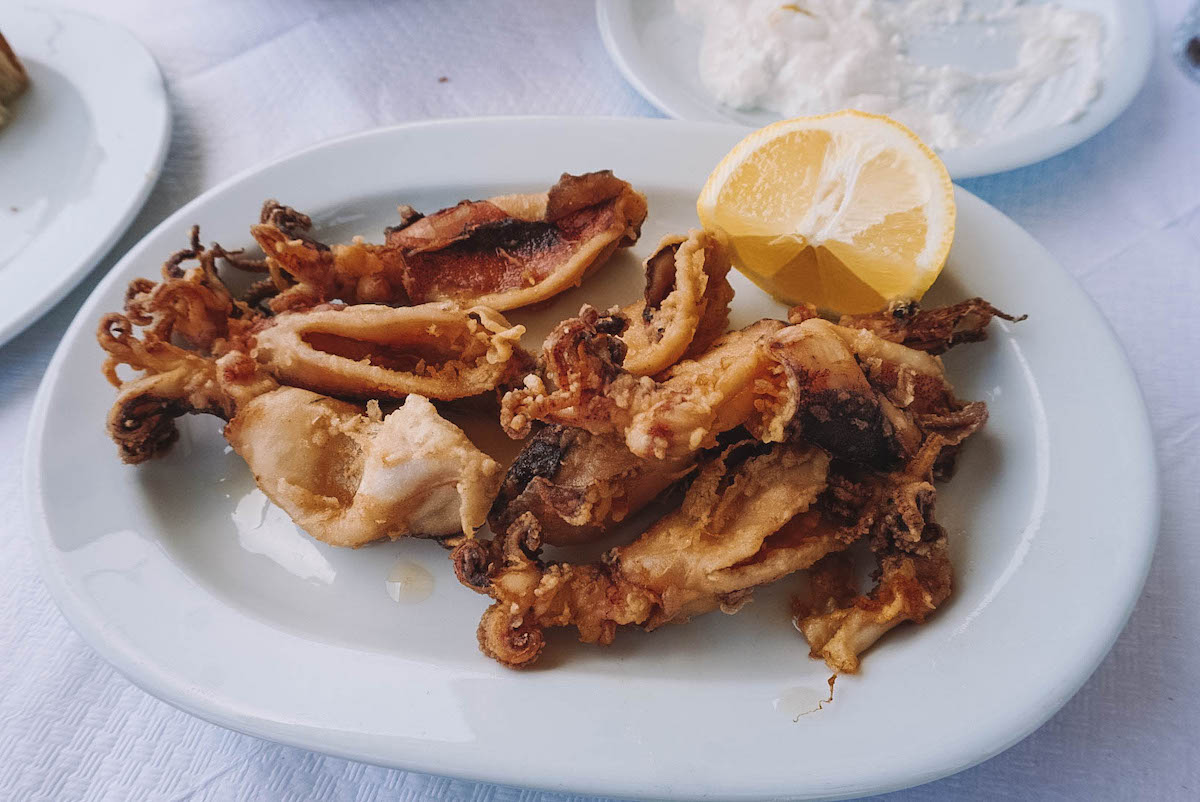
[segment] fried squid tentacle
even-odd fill
[[[784,446],[767,450],[753,442],[731,446],[698,473],[679,509],[663,517],[634,543],[611,550],[600,563],[580,565],[541,561],[541,530],[533,513],[523,513],[504,534],[488,544],[475,540],[459,544],[453,556],[457,575],[464,584],[495,599],[495,604],[485,613],[478,632],[482,651],[510,667],[524,667],[536,659],[544,643],[543,629],[558,626],[576,626],[583,641],[610,644],[619,625],[637,624],[649,629],[721,607],[732,611],[746,601],[748,591],[765,577],[750,578],[750,584],[734,585],[725,572],[753,559],[768,538],[814,502],[824,489],[829,460],[820,450]]]
[[[526,376],[522,387],[507,393],[502,399],[501,425],[514,440],[528,437],[535,421],[573,426],[598,434],[621,430],[613,418],[618,406],[614,400],[618,383],[622,389],[634,386],[637,380],[622,369],[627,347],[619,335],[626,329],[628,321],[618,314],[602,314],[592,306],[584,305],[578,316],[561,321],[548,336],[538,360],[537,371]]]
[[[256,328],[252,353],[261,366],[285,384],[334,395],[364,399],[401,398],[411,393],[444,401],[478,395],[505,385],[526,372],[534,361],[518,344],[525,327],[513,325],[491,309],[479,307],[464,310],[446,302],[399,308],[375,305],[331,306],[280,314]]]
[[[357,547],[376,540],[412,536],[438,537],[461,533],[469,535],[484,522],[487,510],[501,480],[502,467],[474,446],[461,430],[441,417],[427,398],[410,394],[402,406],[385,416],[373,401],[366,408],[289,386],[258,397],[243,406],[226,427],[226,437],[237,453],[245,459],[262,491],[312,536],[331,545]]]
[[[263,316],[250,305],[235,297],[221,277],[218,268],[219,261],[249,269],[257,263],[241,257],[240,251],[227,251],[216,243],[207,248],[201,244],[198,225],[191,228],[189,247],[176,252],[162,266],[162,280],[134,279],[126,291],[125,315],[131,323],[143,329],[146,339],[169,342],[176,338],[190,349],[204,354],[219,355],[238,348],[246,334]]]
[[[920,623],[951,594],[952,572],[945,530],[932,519],[936,492],[932,482],[934,469],[948,443],[940,434],[931,434],[917,454],[903,469],[879,478],[885,489],[870,529],[870,545],[878,562],[875,588],[865,595],[858,595],[852,572],[844,561],[834,557],[817,564],[812,571],[808,596],[795,601],[795,624],[809,642],[812,656],[824,659],[833,671],[851,673],[857,672],[861,653],[898,624],[908,621]]]
[[[683,358],[692,358],[706,351],[728,327],[729,304],[734,295],[727,278],[731,263],[726,248],[716,236],[700,230],[693,230],[686,236],[668,236],[662,240],[656,250],[645,262],[646,285],[643,299],[623,309],[622,313],[631,323],[621,337],[629,347],[623,365],[625,371],[640,375],[654,375],[662,372]]]
[[[176,419],[186,414],[204,413],[232,419],[239,404],[276,387],[274,380],[263,374],[249,357],[235,350],[219,358],[202,356],[148,334],[141,340],[134,334],[134,325],[125,315],[111,314],[102,318],[97,334],[99,344],[108,354],[102,369],[109,382],[119,391],[108,416],[107,429],[125,463],[136,464],[164,454],[178,438]],[[142,373],[141,377],[125,380],[118,375],[122,365]]]
[[[894,550],[881,556],[877,584],[869,595],[848,597],[844,567],[835,562],[818,564],[813,570],[813,595],[798,611],[796,624],[810,644],[812,657],[823,659],[834,672],[857,673],[862,653],[897,625],[909,621],[920,623],[949,597],[952,587],[952,570],[944,533],[936,524],[931,524],[925,541],[926,553],[919,555]]]
[[[577,176],[565,175],[546,194],[498,196],[485,201],[467,201],[424,217],[403,206],[401,224],[388,230],[385,245],[360,242],[330,247],[310,237],[311,219],[273,201],[263,208],[262,222],[251,231],[267,255],[281,292],[269,302],[274,311],[302,308],[332,301],[397,305],[447,300],[463,306],[485,306],[502,311],[541,302],[579,283],[618,249],[636,243],[647,211],[645,198],[628,184],[606,171]]]
[[[489,515],[489,524],[494,532],[505,532],[523,513],[532,513],[540,523],[542,541],[551,545],[564,545],[591,541],[641,509],[693,469],[695,461],[693,454],[674,460],[646,460],[631,454],[621,439],[612,434],[594,435],[582,429],[549,424],[530,438],[509,468]]]
[[[403,305],[409,302],[403,283],[403,256],[398,250],[356,239],[352,243],[329,246],[309,236],[313,224],[310,217],[274,200],[264,202],[259,223],[251,227],[251,233],[265,254],[274,291],[267,300],[268,307],[276,313],[307,308],[335,300],[351,304],[368,303]]]
[[[1024,320],[1025,316],[1016,317],[1006,314],[981,298],[976,297],[953,305],[924,310],[915,302],[900,305],[883,312],[866,315],[844,315],[839,322],[842,327],[866,329],[881,338],[932,354],[940,354],[961,343],[983,341],[987,336],[987,326],[995,316],[1013,322]]]

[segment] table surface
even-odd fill
[[[124,252],[170,212],[229,175],[330,137],[407,120],[497,114],[656,115],[611,66],[600,41],[590,0],[527,3],[474,0],[381,3],[302,0],[106,0],[71,0],[64,4],[108,16],[133,30],[158,58],[166,78],[175,125],[163,177],[129,231],[70,296],[0,350],[0,478],[0,562],[6,569],[0,593],[0,797],[16,799],[93,799],[564,800],[570,797],[382,769],[261,741],[197,720],[141,692],[95,655],[63,620],[33,567],[22,497],[22,454],[31,403],[45,366],[65,328],[90,290]],[[966,181],[963,185],[1006,212],[1049,248],[1100,305],[1134,363],[1151,415],[1162,474],[1163,511],[1160,541],[1143,597],[1112,652],[1076,697],[1040,730],[1000,756],[948,779],[892,795],[889,799],[1200,799],[1200,581],[1200,493],[1200,369],[1200,85],[1186,80],[1164,47],[1188,0],[1158,0],[1159,48],[1147,85],[1126,113],[1094,139],[1055,159],[1007,174]]]

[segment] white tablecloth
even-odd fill
[[[599,41],[591,0],[524,2],[351,2],[292,0],[73,0],[76,7],[112,17],[138,34],[162,64],[176,122],[164,174],[130,231],[74,293],[0,351],[0,615],[0,799],[36,799],[557,800],[565,797],[380,769],[260,741],[202,722],[145,695],[97,657],[62,619],[34,569],[24,523],[21,456],[30,406],[40,377],[61,334],[90,289],[123,252],[175,208],[235,172],[332,136],[410,119],[488,114],[655,115],[612,67]],[[1188,82],[1160,48],[1149,81],[1128,112],[1092,141],[1041,165],[963,184],[1017,220],[1051,250],[1100,304],[1132,358],[1149,405],[1163,474],[1163,519],[1159,546],[1144,596],[1112,653],[1078,695],[1042,729],[996,759],[940,782],[894,795],[896,799],[1200,799],[1200,492],[1200,85]],[[1158,0],[1160,43],[1188,0]]]

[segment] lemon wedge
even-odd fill
[[[755,283],[786,304],[807,302],[834,313],[866,313],[882,310],[893,302],[919,299],[943,269],[953,239],[956,210],[950,177],[940,159],[907,128],[887,117],[855,111],[843,112],[781,121],[751,133],[731,150],[710,175],[697,201],[698,216],[705,229],[725,235],[732,247],[734,264]]]

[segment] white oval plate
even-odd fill
[[[1154,48],[1153,18],[1147,0],[1076,0],[1065,4],[1093,10],[1105,20],[1108,38],[1103,68],[1101,94],[1076,121],[1063,125],[1038,124],[1037,112],[1054,111],[1045,105],[1021,123],[1022,132],[1003,140],[939,152],[951,175],[956,180],[1010,170],[1041,161],[1077,145],[1102,130],[1130,104],[1147,76]],[[628,81],[650,102],[671,117],[697,121],[730,122],[757,128],[782,118],[777,112],[737,110],[718,103],[700,83],[697,64],[701,31],[675,14],[673,0],[597,0],[597,19],[607,51]]]
[[[158,177],[169,139],[170,116],[162,79],[154,59],[128,31],[109,22],[62,9],[10,7],[0,7],[0,29],[26,67],[32,84],[27,92],[11,104],[14,117],[0,132],[0,345],[8,340],[61,299],[114,243],[138,212]]]
[[[835,701],[811,716],[829,675],[789,623],[787,581],[765,590],[736,617],[714,614],[652,633],[623,630],[612,647],[583,646],[562,632],[534,671],[508,671],[477,652],[475,628],[487,601],[458,585],[442,548],[417,539],[340,551],[299,535],[283,515],[265,508],[243,463],[226,448],[214,417],[187,418],[181,441],[165,459],[137,468],[121,465],[102,425],[114,393],[100,376],[101,353],[93,338],[99,315],[119,308],[129,279],[153,275],[198,222],[205,239],[244,246],[262,200],[273,196],[312,212],[324,237],[379,236],[401,201],[431,210],[461,199],[548,187],[561,172],[610,168],[647,193],[651,212],[638,246],[532,319],[538,334],[587,300],[603,307],[641,293],[640,261],[663,234],[694,226],[694,199],[709,170],[743,133],[734,126],[647,120],[525,118],[452,121],[379,130],[322,145],[226,182],[173,214],[125,257],[86,302],[51,363],[35,404],[28,441],[28,502],[34,542],[48,584],[68,619],[98,651],[145,690],[216,723],[269,739],[378,764],[509,784],[634,797],[749,799],[870,793],[928,781],[992,756],[1040,725],[1076,691],[1109,649],[1138,596],[1154,544],[1157,512],[1154,463],[1145,411],[1123,353],[1092,303],[1043,249],[1006,217],[960,190],[958,239],[932,302],[979,294],[1030,319],[1017,325],[994,322],[992,339],[948,354],[948,370],[962,397],[989,401],[992,421],[964,451],[959,473],[939,497],[939,516],[952,534],[957,592],[926,625],[896,630],[867,655],[862,674],[838,679]],[[397,559],[424,566],[433,577],[432,596],[420,603],[396,604],[384,584]],[[737,275],[734,325],[784,311]]]

